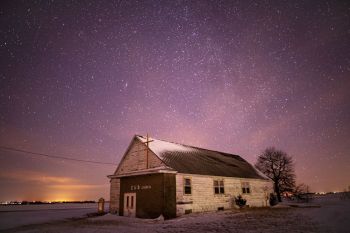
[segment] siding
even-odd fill
[[[118,175],[135,171],[147,169],[146,156],[146,148],[147,148],[143,143],[138,140],[134,140],[132,144],[122,160],[120,165],[115,174]],[[165,164],[151,151],[149,151],[148,154],[148,168],[152,168],[159,167]]]
[[[177,212],[177,216],[184,214],[186,210],[192,210],[192,212],[215,211],[220,207],[227,209],[234,207],[233,199],[240,194],[247,200],[247,205],[254,207],[261,207],[270,205],[267,200],[269,193],[273,192],[272,185],[270,181],[254,179],[211,176],[196,175],[190,174],[176,174],[176,190]],[[214,194],[213,181],[215,179],[224,180],[225,194]],[[184,194],[183,183],[184,178],[190,178],[192,183],[192,194],[188,195]],[[241,182],[249,182],[251,190],[251,194],[242,194]]]
[[[119,213],[119,208],[120,190],[120,179],[114,178],[113,177],[110,181],[110,213]]]

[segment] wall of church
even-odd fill
[[[146,148],[146,147],[143,143],[136,139],[135,139],[121,163],[118,169],[115,174],[118,175],[136,171],[141,170],[143,170],[147,169]],[[153,168],[158,167],[163,165],[162,161],[151,151],[149,149],[148,154],[148,168]]]
[[[175,177],[175,174],[168,174],[159,173],[155,174],[151,174],[134,176],[124,177],[121,178],[120,187],[120,210],[119,214],[124,216],[124,193],[134,193],[136,200],[135,199],[136,207],[136,217],[143,218],[156,218],[162,215],[167,219],[176,217]]]
[[[234,201],[234,197],[240,195],[248,201],[245,203],[251,207],[260,207],[269,206],[268,198],[269,194],[273,192],[272,182],[258,179],[236,178],[187,174],[176,174],[176,192],[177,212],[177,216],[185,214],[185,212],[193,212],[216,211],[223,208],[224,209],[236,208]],[[214,180],[223,180],[224,184],[224,194],[215,194],[214,189]],[[188,178],[191,179],[191,189],[192,191],[190,195],[184,193],[184,178]],[[242,182],[248,182],[250,187],[250,194],[242,194]]]
[[[146,147],[143,143],[136,139],[135,138],[126,154],[122,160],[120,165],[118,169],[115,173],[115,175],[120,175],[141,170],[147,169],[147,164]],[[112,178],[110,181],[110,213],[120,213],[120,179],[116,178]],[[149,149],[148,154],[148,168],[153,168],[162,166],[163,164],[159,158],[151,151]]]
[[[119,213],[119,209],[120,191],[120,179],[116,178],[112,178],[110,181],[110,203],[109,207],[110,213]]]

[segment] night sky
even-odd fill
[[[18,149],[85,160],[113,163],[118,163],[135,133],[144,135],[148,132],[151,137],[237,154],[252,163],[267,146],[274,146],[285,151],[294,158],[298,183],[307,183],[312,191],[342,191],[350,185],[350,5],[347,1],[142,1],[52,1],[1,1],[0,16],[0,145]],[[95,200],[101,196],[108,198],[109,182],[106,176],[114,172],[116,165],[106,165],[47,158],[23,153],[0,150],[0,201],[19,200]]]

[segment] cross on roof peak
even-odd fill
[[[146,142],[148,146],[148,143],[153,141],[155,140],[150,140],[149,134],[147,132],[146,137],[146,139],[145,144]]]
[[[146,169],[150,168],[149,167],[149,143],[155,140],[150,140],[149,138],[149,134],[147,133],[146,137],[146,141],[144,142],[146,145]]]

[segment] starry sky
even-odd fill
[[[152,137],[237,154],[253,164],[265,147],[274,146],[285,151],[294,158],[298,183],[309,184],[311,191],[341,191],[350,186],[350,4],[346,1],[97,1],[0,1],[0,146],[79,159],[118,164],[134,134],[148,134]],[[0,150],[0,201],[17,200],[95,200],[102,196],[108,198],[109,182],[106,176],[114,172],[116,165],[98,164],[47,158],[19,152]]]

